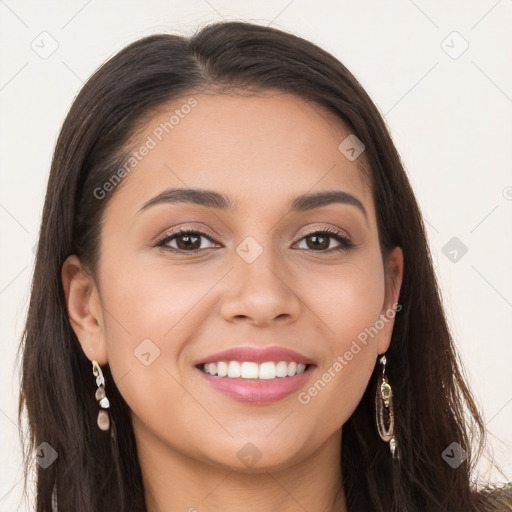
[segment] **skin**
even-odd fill
[[[317,366],[305,390],[324,374],[364,330],[389,311],[398,300],[403,270],[403,252],[396,247],[384,263],[380,252],[375,211],[371,192],[355,162],[349,161],[337,148],[350,131],[318,108],[291,94],[271,94],[254,96],[194,95],[199,104],[134,168],[110,198],[101,233],[101,251],[97,273],[93,278],[75,255],[68,258],[61,270],[70,321],[87,358],[109,365],[116,384],[131,410],[149,512],[190,511],[346,511],[340,456],[342,427],[361,400],[379,354],[386,353],[394,323],[391,318],[308,404],[301,404],[296,393],[269,405],[244,404],[231,399],[211,388],[193,365],[196,358],[244,344],[258,347],[281,345],[313,358]],[[137,213],[144,203],[170,187],[203,188],[226,194],[239,204],[235,213],[193,204],[159,204]],[[368,220],[354,205],[334,203],[308,212],[286,214],[290,202],[299,194],[340,189],[356,196],[366,208]],[[188,227],[206,232],[195,255],[177,237],[168,245],[183,248],[181,255],[150,245],[172,227]],[[329,237],[319,249],[303,234],[313,227],[317,232],[328,227],[337,229],[356,245],[349,250],[328,252],[321,247],[337,248],[341,243]],[[238,255],[236,247],[250,235],[264,250],[251,264]],[[148,337],[159,349],[161,354],[146,367],[133,352]],[[185,99],[156,114],[143,129],[139,141],[144,141]],[[249,441],[255,445],[262,458],[249,467],[236,456]]]

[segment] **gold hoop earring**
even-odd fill
[[[392,390],[387,376],[385,372],[387,360],[384,354],[380,359],[380,363],[382,366],[382,375],[379,376],[376,393],[375,403],[376,407],[376,422],[379,435],[383,441],[388,442],[393,459],[399,458],[398,445],[394,432],[394,421],[393,398]]]
[[[92,363],[93,369],[93,373],[96,378],[96,383],[98,387],[95,393],[95,397],[99,404],[101,408],[98,414],[97,421],[98,427],[103,431],[109,430],[110,426],[110,420],[109,415],[107,410],[110,406],[108,398],[106,396],[105,389],[104,387],[105,383],[103,375],[101,368],[95,359]]]

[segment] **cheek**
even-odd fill
[[[310,418],[322,419],[323,423],[316,428],[334,430],[346,422],[361,400],[373,371],[377,354],[377,341],[382,331],[377,327],[385,296],[383,268],[378,258],[371,259],[340,266],[339,272],[331,273],[324,278],[316,276],[314,296],[310,297],[314,306],[314,312],[322,318],[324,351],[326,355],[320,367],[315,370],[317,374],[311,386],[303,391],[297,399]]]
[[[183,351],[194,337],[199,325],[204,321],[213,306],[206,295],[224,273],[212,271],[211,267],[198,265],[188,268],[167,263],[163,259],[157,262],[144,255],[131,258],[115,253],[113,246],[102,264],[100,277],[102,285],[102,302],[104,306],[105,338],[110,369],[124,399],[135,414],[149,423],[159,424],[169,411],[170,416],[164,424],[169,425],[176,410],[185,409],[190,398],[178,382],[184,369],[179,365],[189,363],[182,355]]]
[[[317,273],[314,278],[314,284],[305,295],[309,307],[323,320],[325,327],[325,333],[329,341],[329,345],[338,353],[342,353],[350,346],[350,342],[376,323],[382,310],[385,295],[384,274],[381,259],[370,254],[365,258],[358,258],[338,266],[334,272],[332,268],[327,272]]]
[[[106,263],[103,268],[104,282],[108,283],[104,287],[103,299],[110,312],[108,326],[118,331],[124,331],[123,337],[129,336],[132,349],[144,339],[150,338],[158,345],[167,343],[182,328],[182,324],[188,324],[186,316],[198,305],[215,281],[213,274],[197,266],[192,270],[162,262],[150,262],[146,257],[129,259],[124,257],[117,265]]]

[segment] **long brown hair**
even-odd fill
[[[45,441],[59,454],[57,460],[47,468],[37,467],[36,512],[50,512],[52,492],[56,489],[59,512],[145,511],[144,490],[129,410],[106,365],[104,372],[111,406],[110,414],[118,435],[112,439],[96,426],[97,405],[90,361],[85,356],[68,319],[61,278],[61,265],[70,254],[77,254],[94,275],[99,255],[101,219],[113,191],[100,201],[94,194],[122,165],[129,144],[144,119],[167,101],[198,91],[277,90],[295,94],[339,118],[365,145],[364,170],[373,191],[382,255],[398,245],[403,250],[405,267],[399,302],[403,309],[397,314],[389,351],[387,372],[393,387],[396,430],[401,452],[400,460],[392,460],[388,446],[378,437],[373,416],[377,366],[359,406],[343,427],[341,459],[345,492],[349,511],[494,511],[489,495],[475,492],[471,475],[485,438],[485,427],[462,374],[442,306],[420,211],[399,156],[379,111],[353,75],[333,56],[305,39],[276,29],[242,22],[224,22],[208,25],[189,38],[165,34],[148,36],[127,46],[98,69],[79,92],[65,120],[55,148],[46,195],[27,320],[20,347],[22,351],[22,377],[18,417],[27,409],[30,437],[24,441],[26,475],[33,463],[32,451]],[[454,470],[441,455],[455,441],[467,452],[467,459]]]

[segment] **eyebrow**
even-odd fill
[[[233,201],[227,196],[214,191],[202,189],[178,188],[171,188],[157,195],[145,203],[139,211],[139,213],[153,206],[161,204],[189,203],[227,211],[237,211],[237,203]],[[352,205],[359,209],[368,223],[368,214],[362,202],[353,195],[348,192],[337,190],[312,193],[306,193],[295,198],[291,203],[287,213],[291,213],[304,212],[319,208],[336,203]]]

